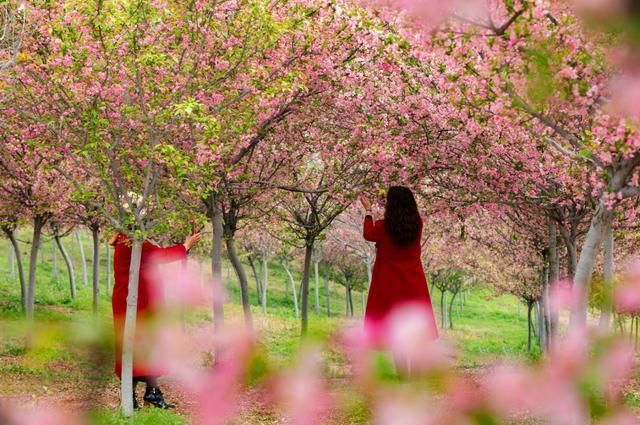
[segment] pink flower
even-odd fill
[[[281,405],[291,425],[311,425],[325,423],[332,401],[326,387],[323,371],[322,352],[316,347],[307,347],[299,354],[297,364],[282,374],[276,386]]]
[[[391,352],[398,366],[409,373],[419,373],[443,369],[450,366],[454,357],[454,352],[450,344],[442,339],[437,339],[437,330],[432,319],[433,314],[427,306],[418,304],[408,304],[392,312],[385,325],[384,345]]]

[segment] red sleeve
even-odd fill
[[[379,231],[380,227],[379,222],[374,223],[373,219],[370,215],[366,215],[364,223],[363,234],[364,239],[371,242],[377,242],[379,239]]]
[[[151,261],[159,263],[167,263],[181,260],[186,258],[186,249],[183,244],[179,244],[163,248],[157,246],[149,242],[145,241],[143,245],[143,254]]]

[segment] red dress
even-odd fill
[[[186,258],[186,248],[181,244],[165,248],[161,248],[148,242],[143,243],[139,280],[137,311],[136,340],[134,352],[143,352],[144,347],[139,346],[145,339],[142,331],[158,305],[162,300],[160,286],[151,278],[154,265],[160,262],[177,261]],[[127,235],[119,234],[114,245],[115,250],[113,260],[115,282],[112,297],[112,306],[114,322],[116,353],[115,366],[115,373],[121,377],[122,344],[126,311],[126,301],[128,293],[129,270],[132,252],[132,241]],[[133,377],[158,376],[163,375],[162,371],[152,370],[144,364],[142,360],[136,359],[134,354]]]
[[[429,314],[427,318],[433,330],[437,332],[436,324],[426,279],[421,260],[421,238],[406,246],[399,246],[392,241],[385,228],[384,220],[377,220],[375,224],[371,216],[365,216],[363,235],[367,241],[375,242],[377,251],[372,274],[372,278],[365,315],[365,323],[371,324],[378,323],[384,320],[392,310],[401,305],[409,303],[424,304]],[[422,222],[418,233],[422,235]]]

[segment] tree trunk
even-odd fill
[[[10,245],[9,252],[10,273],[11,278],[15,278],[15,249],[12,245],[11,247]]]
[[[329,279],[328,279],[325,274],[324,278],[325,286],[326,306],[327,317],[331,317],[331,311],[330,307],[331,303],[330,300],[330,296]]]
[[[527,316],[528,332],[528,336],[527,351],[529,352],[531,351],[532,333],[532,315],[533,303],[527,301]]]
[[[227,252],[228,254],[239,281],[241,293],[241,300],[243,308],[245,323],[249,329],[253,328],[249,296],[248,282],[245,271],[237,254],[235,247],[234,239],[231,236],[226,239]]]
[[[289,280],[289,282],[293,295],[295,313],[295,317],[298,318],[299,316],[298,300],[296,292],[296,286],[292,275],[288,267],[285,263],[283,263],[283,267],[285,270],[288,276]]]
[[[557,224],[553,219],[549,219],[548,233],[549,261],[549,288],[553,288],[558,283],[559,275],[559,264],[557,240]],[[547,303],[546,307],[548,312],[549,328],[549,339],[548,341],[550,347],[555,340],[558,323],[558,315],[557,311],[551,311],[549,304],[549,291],[547,291],[546,298]]]
[[[11,249],[13,253],[12,259],[15,258],[15,262],[17,265],[20,287],[21,295],[21,303],[22,309],[26,314],[27,306],[27,286],[25,280],[24,272],[24,268],[22,262],[22,256],[18,242],[15,236],[15,230],[5,229],[4,231],[10,241],[11,245]],[[15,265],[12,260],[12,268],[14,271],[11,273],[15,276],[15,269],[14,269]]]
[[[57,247],[55,241],[52,241],[52,277],[53,279],[57,279],[58,275],[57,262]]]
[[[543,303],[539,300],[537,304],[538,339],[540,349],[543,351],[547,349],[546,343],[545,326],[545,313]]]
[[[111,294],[111,283],[112,275],[113,271],[111,267],[111,248],[107,240],[106,245],[106,283],[107,295],[110,296]]]
[[[319,263],[318,261],[314,261],[315,283],[315,306],[316,314],[318,315],[320,314],[320,310],[319,283]]]
[[[452,293],[452,297],[450,301],[449,300],[448,315],[449,328],[453,330],[453,318],[452,311],[454,302],[458,293],[458,291],[456,291]]]
[[[445,292],[442,288],[441,291],[440,302],[441,324],[441,328],[446,328],[445,315],[446,308],[445,305]]]
[[[259,306],[261,303],[262,290],[261,286],[260,277],[258,273],[257,269],[255,265],[255,260],[252,254],[248,256],[248,261],[251,268],[252,272],[256,285],[256,302]]]
[[[213,227],[211,254],[212,281],[213,285],[213,310],[214,328],[217,334],[221,331],[224,325],[224,286],[222,280],[222,254],[223,232],[223,220],[222,213],[214,193],[212,192],[210,196],[210,203],[207,204],[209,216]],[[216,363],[220,360],[219,353],[216,353]]]
[[[601,201],[595,211],[576,269],[573,288],[576,305],[571,311],[570,322],[570,328],[582,328],[586,325],[588,302],[589,291],[592,274],[602,238],[602,232],[612,213],[606,207],[602,201]]]
[[[352,289],[350,283],[347,288],[348,290],[348,297],[350,316],[353,317],[354,317],[354,307],[352,293]]]
[[[74,233],[75,233],[76,238],[79,248],[80,255],[81,259],[82,269],[83,285],[87,286],[88,284],[88,273],[87,269],[86,258],[83,244],[81,239],[80,232],[76,230]]]
[[[309,286],[311,263],[311,259],[313,251],[314,240],[310,240],[306,242],[303,276],[302,280],[301,318],[301,335],[306,335],[308,327],[308,304]]]
[[[124,327],[124,332],[122,344],[122,363],[121,386],[121,406],[124,416],[129,417],[133,415],[133,363],[135,332],[136,328],[139,278],[143,241],[134,239],[132,248],[129,275],[127,303]]]
[[[99,298],[100,293],[99,288],[99,269],[100,247],[100,233],[99,229],[92,229],[93,250],[92,273],[92,278],[93,310],[94,315],[97,315],[98,312]]]
[[[603,258],[604,290],[605,295],[602,308],[599,324],[599,328],[603,331],[608,331],[610,328],[612,307],[611,302],[613,294],[614,274],[614,238],[612,226],[612,217],[610,217],[604,225],[603,234],[603,248],[604,254]]]
[[[542,286],[542,292],[541,299],[539,299],[537,303],[538,319],[538,337],[539,345],[542,351],[546,351],[548,349],[547,338],[547,324],[548,322],[546,305],[549,292],[549,275],[548,254],[543,251],[543,266],[540,275]]]
[[[266,253],[262,255],[263,282],[262,287],[262,306],[263,314],[266,315],[267,313],[268,278],[268,257]],[[296,312],[297,310],[297,300],[296,302]]]
[[[26,306],[27,320],[33,322],[35,299],[36,272],[37,270],[37,261],[40,243],[41,242],[42,230],[46,220],[41,216],[36,216],[33,220],[33,233],[31,250],[30,254],[29,273],[28,282],[26,290],[27,300]]]
[[[76,287],[74,270],[72,261],[65,248],[58,234],[54,234],[54,239],[62,255],[66,265],[69,278],[70,290],[70,294],[72,299],[76,300]]]

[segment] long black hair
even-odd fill
[[[398,245],[403,246],[410,244],[420,237],[419,233],[420,229],[421,221],[416,201],[412,192],[409,188],[402,186],[393,186],[389,188],[387,195],[385,214],[385,228],[393,242]]]

